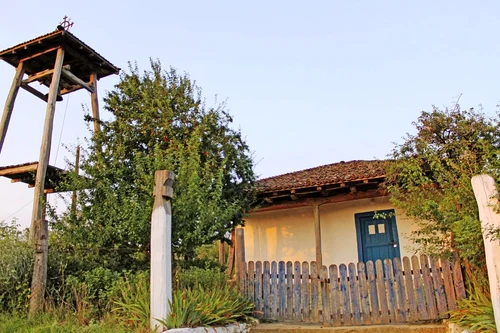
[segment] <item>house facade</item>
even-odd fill
[[[259,180],[257,186],[259,205],[247,216],[245,224],[245,261],[315,261],[323,265],[337,264],[409,256],[414,254],[414,246],[408,237],[413,227],[412,221],[390,203],[388,193],[381,186],[385,179],[385,161],[352,161],[331,164]]]

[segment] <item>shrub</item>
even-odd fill
[[[216,268],[214,269],[209,268],[207,269],[196,267],[190,267],[189,269],[183,270],[177,273],[176,280],[177,278],[177,289],[183,290],[189,288],[193,289],[199,285],[206,289],[218,288],[222,288],[227,284],[228,276],[223,272]]]
[[[194,289],[178,290],[174,292],[172,302],[170,302],[170,312],[169,316],[160,322],[168,328],[192,327],[207,326],[223,326],[231,323],[248,321],[251,317],[253,310],[253,303],[240,295],[237,291],[226,286],[219,288],[207,289],[200,286]]]

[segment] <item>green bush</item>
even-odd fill
[[[484,290],[476,285],[473,285],[468,288],[469,297],[458,302],[458,309],[450,312],[450,321],[473,332],[483,332],[492,333],[496,332],[496,326],[491,298],[486,294]]]
[[[210,268],[206,269],[197,267],[192,267],[188,269],[181,270],[177,273],[176,280],[177,280],[176,285],[178,289],[182,290],[190,288],[192,289],[200,285],[204,288],[208,289],[213,288],[222,288],[227,285],[228,275],[216,268],[214,269]]]
[[[174,292],[172,302],[170,302],[170,312],[169,316],[160,322],[168,328],[192,327],[215,326],[222,326],[238,322],[245,322],[250,319],[254,308],[253,303],[239,294],[236,290],[230,289],[227,285],[220,288],[205,289],[200,286],[194,289],[177,290]]]
[[[27,241],[27,234],[18,230],[18,226],[15,219],[9,224],[0,221],[0,311],[5,312],[22,312],[27,310],[33,266],[33,251]]]

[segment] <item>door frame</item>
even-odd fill
[[[358,213],[355,214],[355,220],[357,241],[358,255],[358,262],[365,262],[364,258],[363,249],[362,228],[360,219],[364,217],[373,217],[376,213],[383,214],[392,214],[389,218],[391,221],[391,229],[394,241],[398,246],[396,251],[397,253],[397,257],[401,256],[400,248],[399,237],[397,229],[397,223],[394,209],[389,209],[385,210],[378,210],[366,212]]]

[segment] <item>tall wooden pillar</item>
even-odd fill
[[[99,105],[97,89],[97,80],[98,78],[97,73],[93,72],[90,77],[90,82],[93,88],[93,92],[91,94],[91,104],[94,121],[94,133],[98,133],[101,129],[100,126]]]
[[[322,261],[322,251],[321,230],[320,217],[319,208],[319,204],[315,204],[313,207],[314,218],[315,240],[315,245],[316,259],[317,267],[321,268],[323,264]]]
[[[21,61],[17,67],[16,71],[9,93],[8,93],[1,120],[0,121],[0,153],[1,153],[4,142],[8,128],[16,97],[18,92],[21,85],[24,74],[24,63]]]
[[[33,211],[30,232],[30,239],[33,239],[33,232],[35,221],[43,219],[44,213],[44,191],[46,172],[49,161],[53,128],[54,114],[55,116],[56,99],[59,92],[59,85],[64,59],[64,48],[58,48],[53,75],[49,89],[44,127],[43,132],[36,178],[34,192]]]

